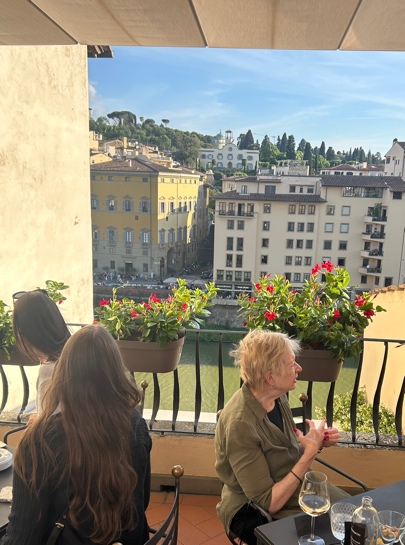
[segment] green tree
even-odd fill
[[[335,157],[335,152],[333,148],[332,147],[328,147],[326,154],[326,160],[330,162],[331,161],[333,161]]]
[[[215,158],[214,158],[211,160],[212,170],[215,170],[216,163],[217,163]]]
[[[162,122],[165,126],[166,128],[167,126],[170,122],[170,120],[168,119],[162,119]]]
[[[309,173],[311,176],[312,170],[312,155],[311,146],[309,142],[306,142],[303,158],[306,161],[309,166]]]
[[[288,138],[286,146],[286,158],[289,159],[294,159],[296,158],[295,147],[295,139],[293,135],[289,135]]]
[[[242,162],[243,172],[246,172],[247,166],[247,159],[245,158],[241,160],[243,161]]]
[[[368,164],[372,164],[373,161],[372,156],[371,150],[369,149],[367,156],[367,162]]]
[[[280,144],[279,149],[281,153],[286,153],[287,141],[287,137],[286,133],[284,133],[280,142]]]
[[[363,148],[361,147],[360,146],[359,153],[359,162],[363,163],[364,161],[365,163],[366,157],[365,152]]]
[[[244,149],[253,149],[249,146],[254,146],[255,142],[254,141],[253,135],[250,128],[241,140],[239,145],[239,149],[243,150]]]
[[[325,159],[326,155],[325,150],[326,148],[325,143],[323,140],[319,149],[319,155],[324,157]]]
[[[270,160],[271,153],[270,142],[268,135],[265,135],[260,147],[259,160],[262,162],[269,162]]]
[[[303,154],[305,151],[306,145],[307,143],[305,139],[303,138],[302,138],[298,146],[297,151],[301,151]]]
[[[303,162],[303,157],[304,155],[302,151],[297,150],[295,153],[295,158],[296,160],[301,162],[302,160]]]
[[[135,126],[136,124],[136,115],[129,111],[114,111],[106,115],[110,119],[111,119],[117,123],[120,127],[127,126]]]

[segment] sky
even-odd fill
[[[159,125],[162,119],[169,119],[172,128],[212,135],[231,129],[235,138],[250,129],[260,143],[267,133],[271,141],[285,133],[294,135],[297,147],[302,138],[311,143],[312,147],[319,146],[323,140],[336,151],[362,146],[368,152],[385,154],[391,147],[393,138],[405,141],[405,55],[401,52],[284,51],[274,50],[243,50],[229,49],[113,47],[114,59],[89,59],[89,102],[94,119],[115,110],[130,110],[138,117],[153,118]]]

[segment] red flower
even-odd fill
[[[184,302],[181,306],[181,307],[183,310],[187,310],[188,309],[188,305],[185,303]]]
[[[102,299],[99,304],[100,308],[102,306],[108,306],[110,302],[111,301],[105,300],[107,299]]]
[[[259,290],[261,289],[261,287],[260,283],[256,283],[255,286],[256,289]]]
[[[243,326],[246,327],[247,327],[247,322],[243,322]]]
[[[339,320],[340,316],[341,317],[340,311],[339,310],[335,310],[333,314],[334,321],[335,319],[336,321]]]
[[[93,321],[93,324],[98,324],[99,323],[97,318],[95,317]]]
[[[334,268],[334,265],[329,261],[327,261],[322,263],[322,268],[326,269],[328,272],[332,272]]]
[[[274,287],[272,285],[268,285],[270,286],[266,286],[268,287],[266,288],[268,292],[273,293],[274,293]]]
[[[368,310],[364,311],[364,316],[369,319],[373,316],[375,315],[375,313],[373,309]]]
[[[58,304],[62,304],[63,302],[62,298],[61,300],[58,301]]]
[[[160,299],[155,295],[157,294],[152,294],[149,299],[150,302],[155,303],[159,303],[160,301]]]
[[[145,309],[147,310],[151,310],[153,308],[147,303],[144,302],[142,303]]]
[[[277,314],[274,312],[267,311],[265,314],[265,317],[270,321],[271,321],[277,318]]]
[[[138,313],[133,309],[131,312],[131,317],[135,319],[138,315]]]
[[[316,264],[314,268],[312,268],[311,273],[312,275],[316,275],[321,269],[322,268],[318,265],[320,264]]]
[[[366,302],[365,298],[359,295],[357,295],[357,300],[355,301],[355,305],[359,307],[365,304]]]
[[[256,297],[250,297],[249,299],[248,297],[248,302],[250,302],[254,303],[258,300],[257,299]]]

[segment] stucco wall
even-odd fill
[[[11,305],[13,293],[19,290],[29,290],[43,285],[46,279],[63,281],[70,286],[63,312],[68,321],[89,322],[92,318],[92,273],[88,128],[87,46],[8,47],[2,46],[0,50],[0,115],[2,134],[2,144],[0,150],[0,177],[2,201],[0,220],[0,260],[1,268],[0,299]],[[37,372],[35,367],[30,373],[32,381]],[[10,399],[8,407],[13,408],[14,399]]]
[[[365,337],[372,338],[381,338],[401,340],[405,339],[405,323],[404,319],[405,301],[405,285],[381,289],[373,303],[383,306],[387,312],[382,312],[376,315],[373,321],[367,328],[365,332]],[[401,346],[390,342],[385,378],[382,390],[381,402],[391,410],[395,411],[405,374],[405,345]],[[373,344],[365,342],[365,351],[361,381],[365,385],[369,402],[372,402],[378,380],[384,353],[384,346],[380,343]],[[405,415],[404,413],[402,425],[405,430]]]

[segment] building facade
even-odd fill
[[[213,167],[234,170],[241,170],[246,162],[246,170],[254,170],[259,164],[259,150],[241,150],[234,142],[232,131],[228,130],[225,134],[225,139],[216,139],[218,148],[201,148],[199,151],[199,159],[201,167],[208,169]]]
[[[354,166],[347,164],[340,164],[333,167],[321,169],[320,174],[322,175],[355,176],[384,176],[384,165],[378,165],[368,164],[365,162]]]
[[[400,176],[403,180],[405,171],[404,167],[405,159],[405,142],[400,142],[394,138],[392,146],[385,156],[385,167],[384,174],[388,176]]]
[[[199,172],[184,168],[169,168],[149,161],[135,158],[101,164],[91,165],[91,194],[93,261],[93,269],[97,272],[104,270],[137,274],[145,279],[161,278],[190,264],[196,260],[199,247],[208,234],[208,190]]]
[[[217,196],[215,214],[214,277],[220,289],[229,290],[234,295],[249,288],[264,274],[280,274],[286,276],[294,287],[299,288],[309,276],[314,265],[330,259],[335,265],[347,267],[351,275],[351,283],[364,291],[397,283],[404,283],[405,184],[399,177],[352,177],[349,183],[347,176],[328,176],[300,177],[294,176],[272,177],[256,176],[235,179],[236,189]]]

